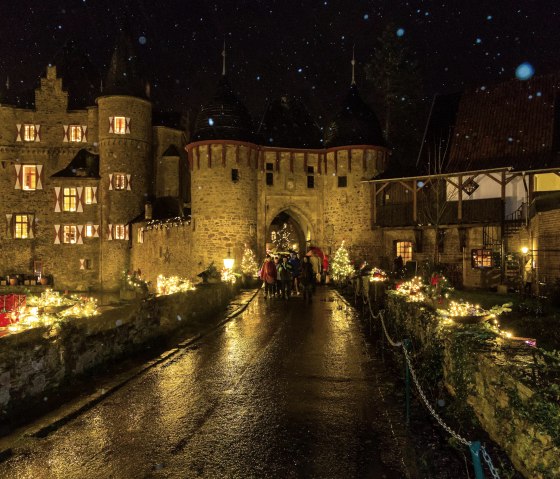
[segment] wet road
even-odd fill
[[[15,450],[14,456],[0,463],[0,477],[24,479],[77,478],[307,478],[404,478],[410,475],[403,452],[402,415],[390,401],[390,384],[384,384],[382,365],[369,357],[360,325],[353,310],[334,291],[319,287],[312,303],[308,305],[296,297],[286,302],[278,299],[264,299],[261,291],[243,314],[168,360],[150,369],[92,408],[44,438],[33,438]]]

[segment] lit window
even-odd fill
[[[137,232],[137,243],[141,244],[144,243],[144,230],[143,228],[139,228]]]
[[[117,116],[115,117],[114,118],[114,133],[117,134],[123,134],[123,136],[126,132],[126,118],[122,116]]]
[[[28,215],[15,215],[15,221],[14,228],[15,226],[14,234],[14,238],[19,239],[27,239],[29,236],[29,219]]]
[[[63,242],[69,244],[75,244],[77,241],[77,227],[74,225],[64,225],[63,234]]]
[[[76,212],[76,188],[63,188],[63,211],[72,212]]]
[[[113,188],[116,190],[124,190],[126,187],[126,175],[121,173],[117,173],[113,175]]]
[[[86,237],[90,238],[94,236],[94,226],[91,224],[86,224],[85,227],[85,237]]]
[[[408,261],[412,261],[412,242],[402,241],[398,241],[400,242],[396,242],[396,257],[401,256],[404,265]]]
[[[347,176],[339,176],[338,179],[338,187],[347,187]]]
[[[32,191],[36,190],[37,186],[37,169],[36,165],[23,165],[23,184],[22,186],[23,190]]]
[[[32,142],[35,141],[36,137],[36,129],[34,124],[25,124],[24,126],[23,124],[24,141]]]
[[[94,192],[93,187],[85,187],[84,194],[84,200],[85,204],[89,205],[94,203]]]
[[[471,263],[473,268],[493,268],[493,255],[492,250],[488,249],[473,249],[471,253]]]
[[[81,125],[70,125],[69,130],[69,140],[72,142],[82,142],[83,140],[83,133]]]
[[[115,239],[120,240],[126,239],[126,235],[125,232],[126,226],[121,224],[117,225],[115,225]]]

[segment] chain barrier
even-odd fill
[[[385,310],[380,310],[377,315],[374,314],[371,306],[371,302],[368,290],[367,294],[362,294],[364,304],[368,303],[368,308],[372,319],[380,319],[383,331],[386,338],[390,345],[394,347],[402,348],[406,362],[414,383],[421,398],[427,409],[436,420],[440,426],[459,442],[470,448],[473,443],[451,429],[436,412],[428,400],[419,382],[412,364],[407,348],[403,341],[398,342],[393,340],[388,333],[385,324],[383,314]],[[492,462],[491,458],[484,446],[480,446],[480,450],[483,458],[491,474],[493,479],[501,479]],[[358,290],[356,286],[355,293],[355,301],[357,304]]]
[[[489,455],[484,446],[481,446],[481,449],[483,458],[487,465],[489,470],[492,475],[493,479],[500,479],[500,477],[492,462],[490,455]]]

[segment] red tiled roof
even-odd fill
[[[460,100],[450,153],[447,171],[461,171],[511,166],[515,169],[533,169],[560,166],[560,156],[558,152],[558,136],[560,131],[559,116],[560,102],[560,73],[534,78],[529,81],[514,80],[496,85],[464,92]]]

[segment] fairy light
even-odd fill
[[[388,280],[388,276],[386,272],[379,268],[375,267],[370,271],[369,280],[371,282],[381,282],[386,281]]]
[[[174,293],[190,291],[195,289],[190,280],[177,276],[167,277],[163,275],[159,275],[157,278],[156,289],[158,296],[174,294]]]

